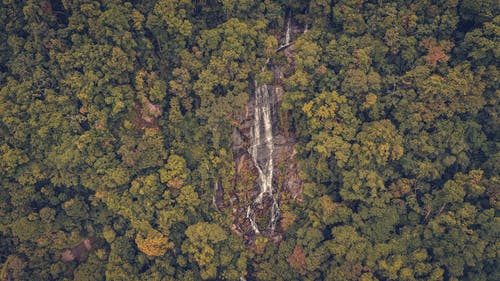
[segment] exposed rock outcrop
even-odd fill
[[[273,60],[269,60],[265,67],[269,68],[274,74],[274,83],[260,85],[254,82],[254,94],[247,104],[245,110],[239,118],[239,127],[233,131],[233,154],[235,158],[235,192],[231,194],[231,202],[238,202],[233,207],[234,222],[232,228],[237,233],[252,241],[258,236],[265,236],[275,241],[280,241],[282,231],[279,223],[280,215],[280,206],[294,200],[301,200],[302,183],[299,177],[299,167],[294,157],[296,153],[294,149],[295,142],[294,135],[280,127],[278,116],[278,108],[285,94],[282,86],[283,74],[293,63],[292,53],[289,49],[294,46],[290,39],[291,15],[287,14],[285,20],[284,43],[277,50],[277,52],[284,52],[288,61],[287,65],[275,65]]]
[[[88,256],[97,240],[96,238],[86,238],[81,242],[77,245],[72,248],[68,249],[67,249],[61,253],[61,261],[66,262],[70,262],[76,260],[80,262],[85,261],[87,256]]]

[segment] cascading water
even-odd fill
[[[264,195],[267,193],[272,194],[273,164],[273,151],[274,147],[273,138],[271,112],[271,102],[269,92],[266,84],[260,86],[255,83],[255,97],[254,114],[253,137],[250,149],[250,153],[257,169],[259,178],[260,192],[255,202],[260,204]],[[262,128],[264,134],[261,133]]]
[[[220,189],[219,186],[219,181],[215,181],[213,185],[214,193],[213,191],[212,202],[213,206],[217,209],[219,209],[217,205],[217,195]]]
[[[269,228],[272,234],[274,233],[277,221],[279,217],[279,210],[278,197],[273,188],[273,163],[274,145],[272,121],[272,105],[273,101],[270,90],[267,84],[259,85],[255,81],[254,104],[254,122],[252,128],[252,133],[251,144],[248,151],[258,172],[258,181],[260,192],[253,202],[247,207],[246,216],[250,223],[252,230],[257,234],[261,234],[256,222],[254,208],[256,206],[262,206],[264,197],[269,196],[272,202],[270,213]],[[286,23],[284,43],[277,51],[287,47],[291,44],[291,10],[286,17]],[[264,70],[267,65],[269,58],[263,68]]]
[[[274,144],[272,122],[272,99],[267,84],[259,85],[255,82],[254,111],[254,122],[252,128],[252,134],[251,145],[248,149],[258,173],[258,183],[260,188],[260,192],[251,205],[247,207],[247,212],[246,216],[250,223],[255,233],[260,233],[254,218],[253,206],[261,205],[265,196],[270,196],[273,200],[270,218],[270,228],[273,233],[275,227],[277,218],[279,214],[278,203],[274,195],[273,184],[273,160]]]
[[[288,14],[286,26],[285,36],[285,40],[284,45],[289,45],[290,43],[291,38],[290,34],[291,28],[291,12],[288,13]]]
[[[260,234],[260,232],[257,225],[255,221],[254,214],[251,206],[248,206],[247,208],[246,217],[250,222],[252,228],[255,233],[256,234]]]
[[[301,186],[297,186],[297,169],[295,164],[284,164],[283,161],[291,160],[294,155],[288,155],[293,149],[290,144],[294,141],[284,142],[290,136],[283,136],[283,132],[278,128],[273,128],[273,124],[277,124],[278,116],[274,108],[283,94],[283,90],[279,84],[260,84],[254,81],[254,93],[250,110],[246,113],[241,126],[233,132],[233,148],[237,155],[236,167],[237,173],[235,183],[250,172],[257,177],[256,182],[252,187],[258,186],[258,192],[246,192],[243,198],[246,203],[246,208],[232,208],[236,218],[232,227],[235,232],[252,238],[250,232],[256,235],[264,235],[279,239],[280,233],[275,233],[280,215],[280,191],[272,183],[278,179],[284,179],[284,191],[299,190]],[[276,54],[282,50],[290,63],[292,53],[285,50],[293,45],[292,36],[293,31],[291,10],[288,10],[284,18],[283,35],[280,41],[280,46],[275,50]],[[283,78],[283,70],[291,65],[270,65],[272,58],[267,58],[260,71],[264,71],[268,68],[274,73],[275,82]],[[274,171],[275,166],[286,167],[286,170]],[[238,202],[239,195],[235,193],[233,202]],[[218,186],[214,186],[214,193],[217,193]],[[267,220],[267,225],[263,225],[263,220]]]

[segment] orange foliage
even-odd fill
[[[167,250],[173,247],[172,243],[168,241],[168,238],[161,234],[158,234],[151,237],[143,237],[142,235],[138,234],[136,237],[135,241],[139,250],[149,256],[161,256],[165,254]]]
[[[306,270],[307,270],[305,253],[304,252],[302,246],[298,245],[296,245],[292,254],[287,260],[292,268],[299,270],[300,274],[305,274]]]
[[[184,181],[180,178],[178,177],[174,177],[174,178],[170,180],[167,182],[167,186],[178,189],[182,188],[183,184]]]
[[[446,53],[452,50],[454,45],[451,41],[445,40],[438,42],[433,38],[427,38],[420,44],[424,47],[428,49],[428,54],[424,57],[427,63],[431,65],[435,65],[439,62],[446,62],[449,60],[449,56]]]

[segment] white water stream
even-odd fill
[[[289,13],[286,25],[285,37],[285,41],[284,45],[286,45],[290,44],[291,36],[290,37],[291,27],[291,13]]]
[[[258,184],[260,189],[259,193],[252,203],[247,207],[246,216],[255,234],[261,234],[255,219],[255,213],[254,208],[258,206],[262,207],[263,200],[265,196],[269,196],[272,200],[269,223],[269,228],[272,234],[274,233],[277,221],[279,217],[279,209],[278,198],[273,188],[273,163],[274,145],[272,119],[272,107],[273,101],[271,96],[272,90],[268,89],[268,84],[259,85],[255,81],[254,104],[254,122],[252,128],[251,142],[248,151],[258,172]],[[286,25],[284,43],[278,50],[288,47],[291,43],[291,12],[289,12],[286,21]],[[263,67],[265,69],[270,60],[268,59]]]
[[[255,233],[260,233],[254,218],[254,213],[252,209],[253,205],[261,205],[263,200],[264,196],[270,196],[273,201],[271,209],[270,224],[271,230],[273,233],[279,213],[278,203],[273,194],[273,161],[274,145],[271,108],[272,106],[272,101],[267,84],[261,85],[255,84],[254,111],[254,123],[252,127],[252,134],[251,145],[248,149],[256,168],[258,172],[258,183],[260,188],[260,192],[251,205],[247,209],[247,213],[246,217],[250,220],[251,226]]]
[[[217,209],[219,209],[217,205],[217,194],[219,191],[219,181],[215,181],[213,187],[213,189],[214,193],[213,191],[212,202],[213,206]]]
[[[250,153],[257,169],[259,178],[260,192],[255,202],[260,204],[265,193],[272,194],[273,164],[273,154],[274,148],[271,113],[271,102],[267,85],[258,86],[256,83],[255,85],[254,124],[252,130],[253,130],[251,147],[250,148]],[[262,134],[262,128],[264,129]]]

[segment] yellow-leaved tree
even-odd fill
[[[161,233],[157,231],[153,231],[145,235],[141,233],[136,235],[135,241],[139,250],[147,255],[151,257],[156,256],[163,256],[167,251],[169,249],[173,247],[173,243],[169,241],[167,237]]]

